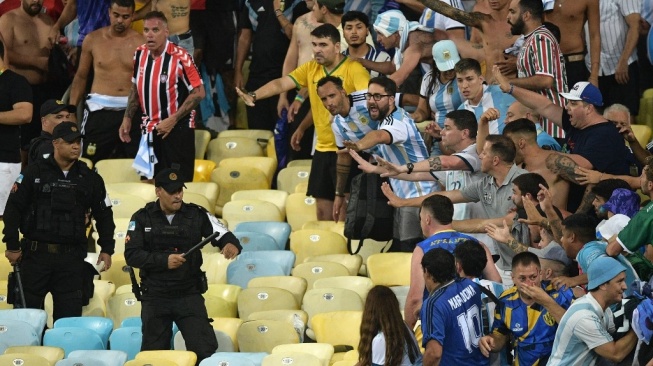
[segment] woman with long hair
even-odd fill
[[[360,330],[359,359],[357,366],[402,366],[421,365],[422,356],[418,347],[417,342],[412,332],[407,326],[402,318],[397,298],[389,287],[377,285],[370,290],[366,299]]]

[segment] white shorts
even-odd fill
[[[13,185],[21,171],[21,163],[0,163],[0,215],[3,215],[6,204],[8,197]]]

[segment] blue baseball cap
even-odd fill
[[[602,95],[599,89],[592,84],[588,82],[577,82],[570,91],[569,93],[560,93],[561,96],[569,100],[578,101],[584,101],[595,106],[603,106],[603,102]]]
[[[432,55],[435,61],[438,70],[443,71],[448,71],[454,69],[456,63],[460,61],[460,57],[454,42],[450,40],[442,40],[434,44],[432,48]]]
[[[589,281],[587,288],[588,290],[592,290],[611,280],[622,272],[626,272],[626,268],[614,258],[606,256],[601,256],[594,259],[590,264],[587,273]]]

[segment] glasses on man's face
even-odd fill
[[[379,101],[384,97],[388,97],[392,95],[373,94],[367,93],[364,94],[364,95],[367,100],[372,99],[374,99],[375,101]]]

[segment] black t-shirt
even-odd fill
[[[245,28],[254,30],[252,37],[252,60],[249,69],[251,79],[256,79],[266,81],[272,80],[281,77],[283,63],[288,49],[290,40],[282,31],[281,27],[274,11],[273,0],[247,0],[240,14],[239,25],[239,29]],[[292,22],[302,15],[308,12],[307,8],[304,1],[300,1],[293,9]],[[250,18],[250,10],[256,11],[256,17],[257,25],[254,27]],[[285,3],[287,8],[298,1],[287,0]]]
[[[6,70],[0,74],[0,112],[5,112],[13,110],[13,106],[18,103],[23,102],[32,103],[32,90],[26,79],[22,76],[10,70]],[[0,162],[9,163],[21,163],[20,152],[20,129],[18,125],[8,125],[0,124]]]

